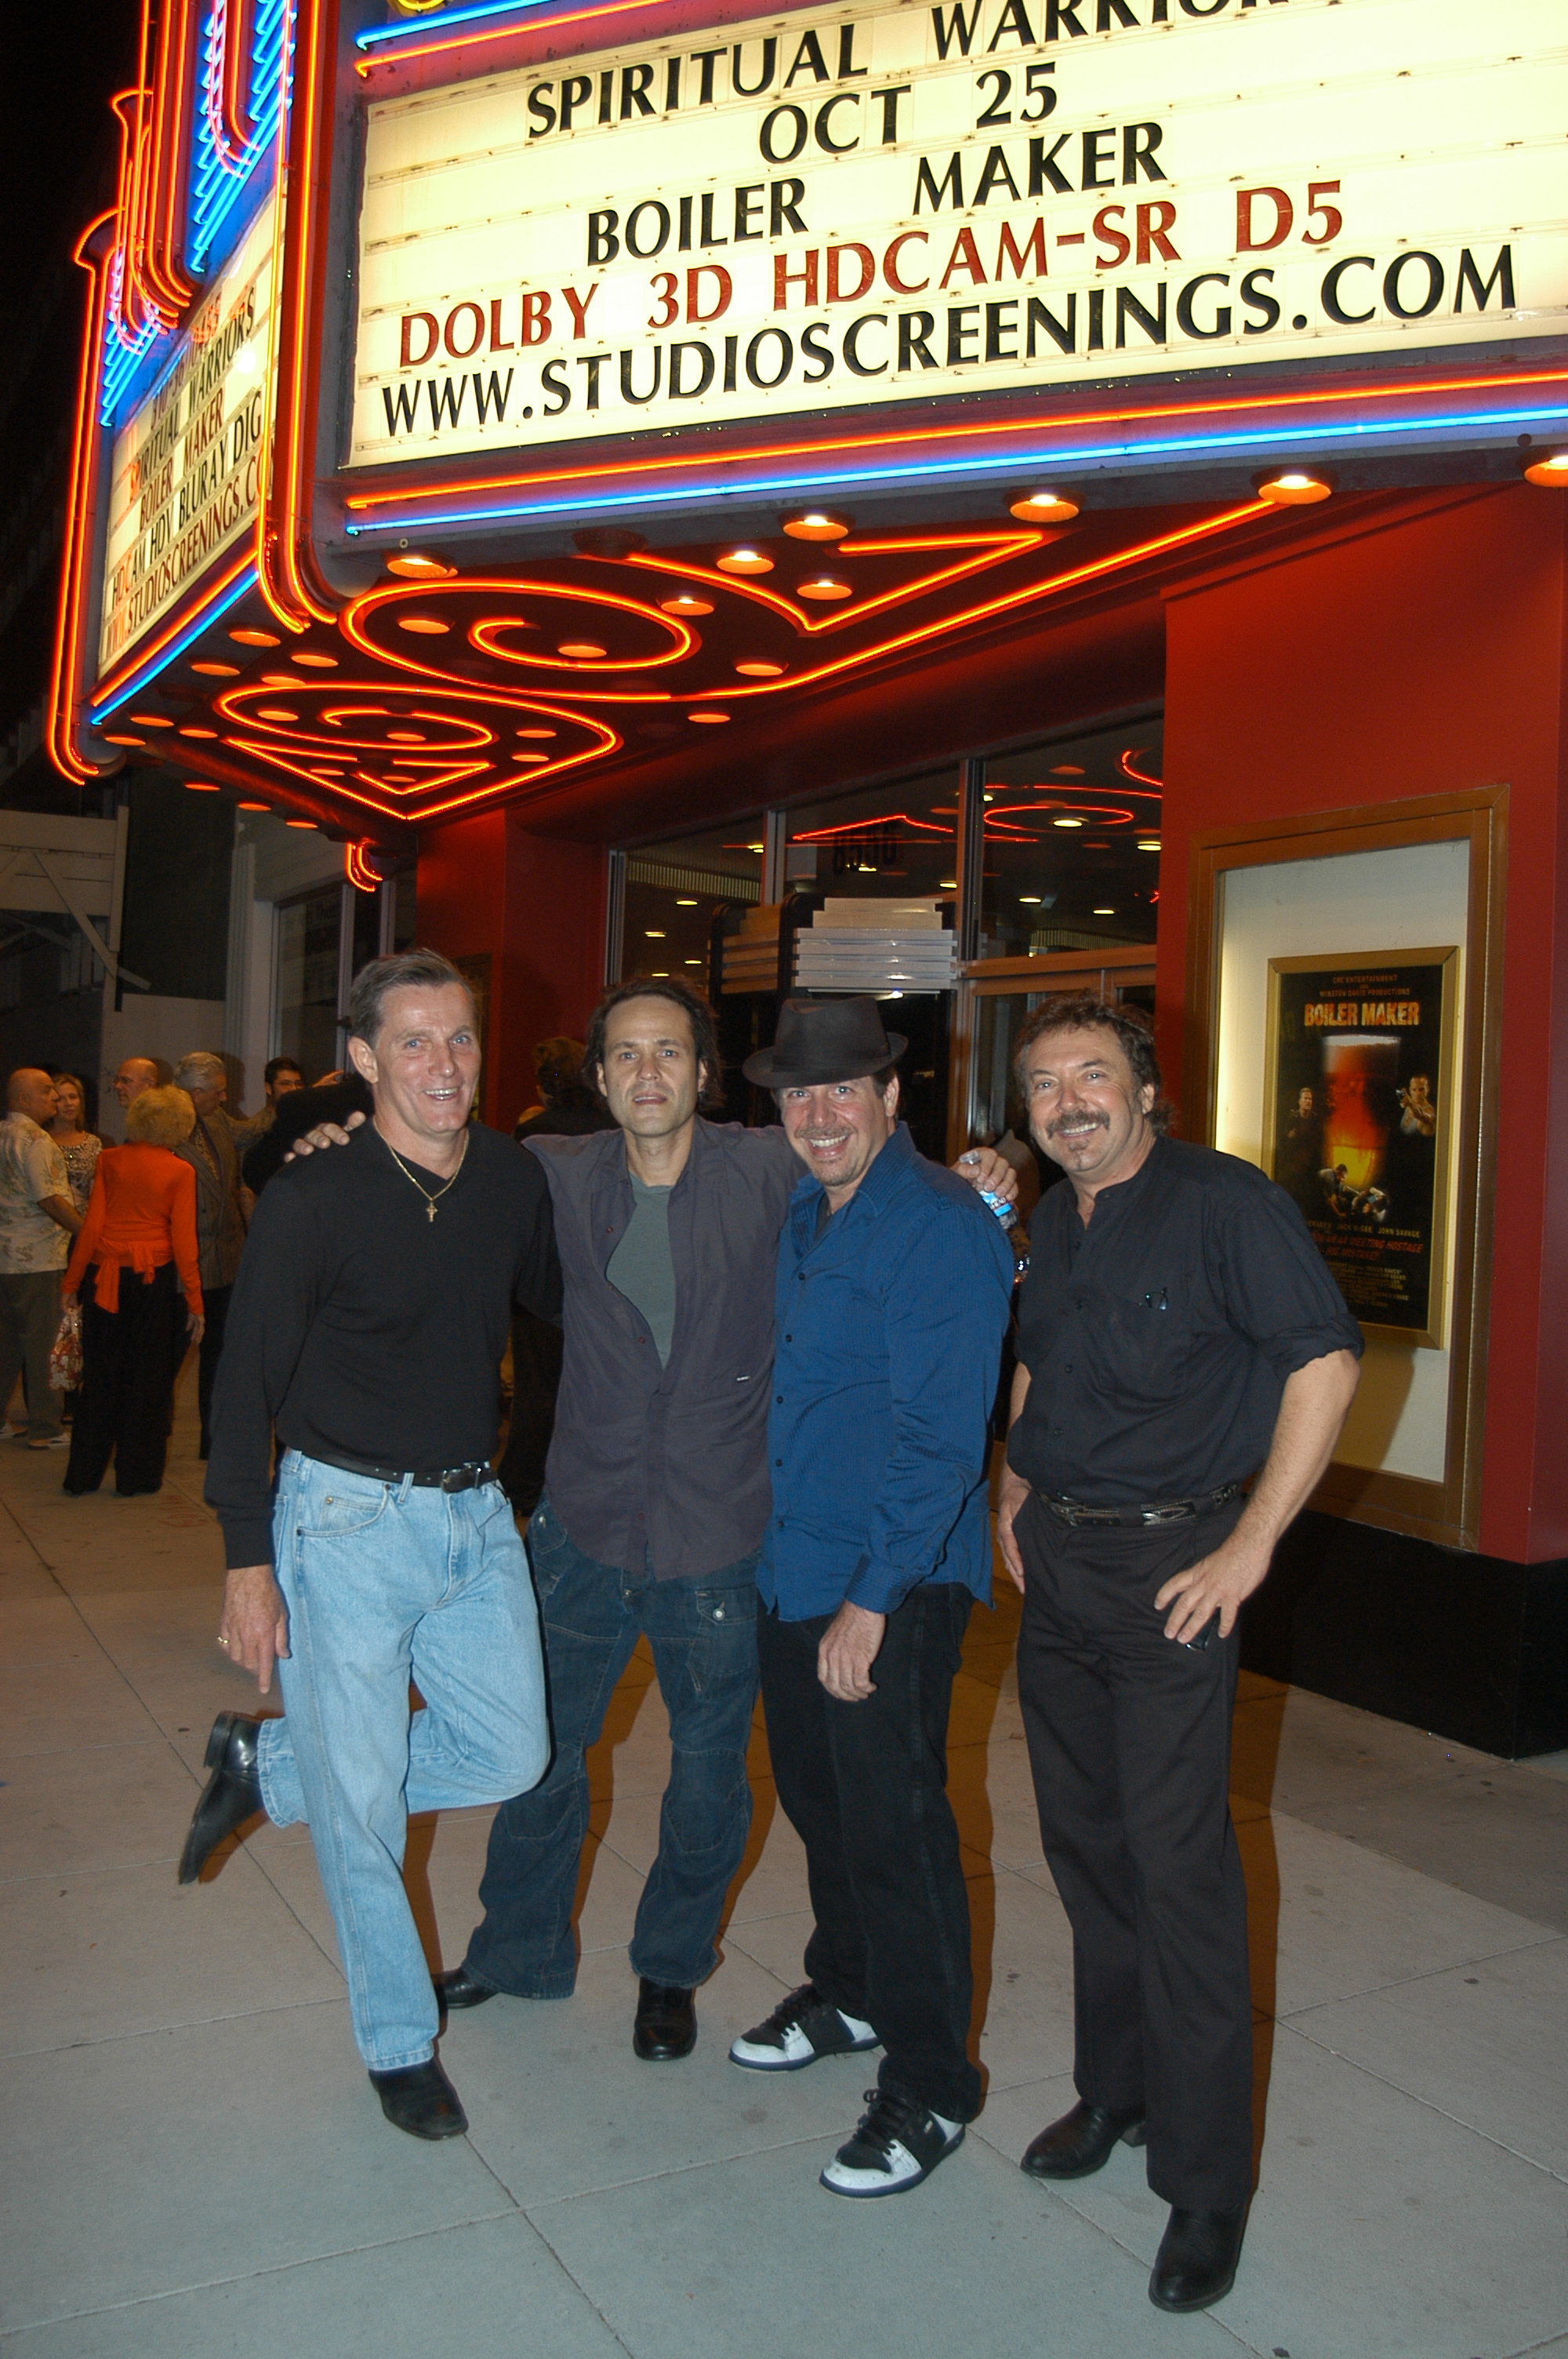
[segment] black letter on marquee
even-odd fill
[[[1184,334],[1195,339],[1207,340],[1224,337],[1230,332],[1232,321],[1231,308],[1226,304],[1217,308],[1215,327],[1207,329],[1199,328],[1194,316],[1193,304],[1195,294],[1203,286],[1213,283],[1227,288],[1229,284],[1228,274],[1206,273],[1195,277],[1181,288],[1176,306],[1177,325]]]
[[[1505,245],[1500,248],[1494,268],[1484,285],[1480,281],[1477,266],[1468,247],[1461,252],[1455,288],[1454,313],[1462,311],[1464,296],[1466,287],[1475,297],[1477,310],[1485,311],[1493,286],[1500,286],[1500,299],[1504,310],[1516,308],[1511,262],[1511,245]]]
[[[1244,323],[1243,332],[1249,336],[1262,333],[1273,329],[1281,315],[1281,305],[1271,295],[1260,288],[1260,281],[1272,282],[1275,274],[1271,267],[1260,267],[1249,271],[1240,281],[1239,291],[1244,305],[1262,312],[1262,317],[1258,321],[1249,321]]]
[[[1384,299],[1390,310],[1403,321],[1427,317],[1441,301],[1444,286],[1444,275],[1442,265],[1435,255],[1423,250],[1412,249],[1400,254],[1390,266],[1383,281]],[[1415,308],[1406,308],[1401,299],[1400,280],[1405,266],[1413,262],[1424,264],[1427,273],[1427,289],[1424,300]]]
[[[919,216],[922,193],[930,198],[932,212],[941,211],[943,192],[949,194],[956,209],[962,209],[964,202],[962,186],[960,152],[954,151],[940,184],[934,179],[928,159],[919,158],[914,214]]]
[[[656,344],[653,347],[654,369],[652,385],[646,394],[639,394],[633,391],[632,385],[632,364],[635,354],[632,348],[621,351],[619,370],[622,397],[630,404],[641,406],[653,400],[660,390],[663,348]]]
[[[1035,356],[1037,330],[1043,329],[1050,335],[1062,352],[1070,354],[1075,350],[1076,292],[1067,295],[1065,323],[1059,322],[1043,299],[1031,296],[1028,299],[1026,358],[1032,359]],[[1103,292],[1096,290],[1103,300]]]
[[[1375,317],[1375,304],[1361,313],[1352,314],[1344,309],[1340,294],[1342,276],[1348,268],[1361,266],[1371,268],[1375,266],[1374,256],[1349,256],[1336,262],[1325,276],[1321,291],[1324,307],[1329,317],[1338,324],[1362,324]]]

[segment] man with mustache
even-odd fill
[[[883,2047],[878,2082],[858,2128],[820,2175],[829,2192],[863,2199],[914,2188],[957,2147],[979,2104],[979,2078],[966,2051],[971,1998],[968,1908],[957,1833],[946,1788],[946,1737],[952,1685],[974,1597],[989,1599],[991,1564],[986,1479],[991,1408],[1015,1271],[1003,1233],[955,1177],[921,1158],[898,1118],[900,1036],[886,1036],[875,1000],[786,1001],[775,1047],[746,1060],[747,1078],[774,1090],[788,1141],[805,1171],[794,1189],[777,1256],[777,1343],[767,1434],[773,1495],[758,1573],[758,1648],[769,1742],[781,1804],[805,1843],[815,1924],[805,1955],[807,1981],[730,2050],[735,2063],[758,2071],[798,2070],[826,2054]]]
[[[1018,1681],[1045,1853],[1075,1935],[1076,2105],[1031,2144],[1022,2167],[1042,2180],[1075,2180],[1100,2169],[1119,2142],[1147,2146],[1149,2185],[1173,2207],[1150,2282],[1151,2300],[1166,2310],[1202,2310],[1222,2298],[1235,2278],[1251,2184],[1251,2032],[1245,1893],[1227,1795],[1239,1606],[1265,1578],[1274,1546],[1326,1468],[1357,1385],[1361,1336],[1291,1198],[1248,1163],[1168,1137],[1151,1032],[1137,1011],[1081,995],[1044,1002],[1023,1025],[1015,1060],[1035,1140],[1071,1182],[1046,1191],[1032,1223],[1032,1266],[1022,1294],[1008,1467],[999,1504],[998,1542],[1024,1600]]]

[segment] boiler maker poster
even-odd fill
[[[1292,1196],[1353,1313],[1364,1326],[1394,1333],[1408,1343],[1439,1347],[1443,1342],[1444,1220],[1454,1061],[1452,1034],[1455,948],[1270,961],[1269,1071],[1265,1089],[1265,1155],[1273,1178]]]

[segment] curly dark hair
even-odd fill
[[[1057,1032],[1098,1028],[1110,1032],[1127,1059],[1137,1089],[1152,1086],[1156,1095],[1147,1118],[1155,1131],[1164,1133],[1170,1126],[1172,1108],[1163,1093],[1150,1020],[1141,1009],[1104,1000],[1088,990],[1049,996],[1028,1015],[1020,1031],[1013,1053],[1013,1076],[1028,1105],[1024,1067],[1027,1051],[1039,1039]]]
[[[589,1022],[581,1069],[582,1078],[603,1096],[599,1078],[604,1057],[605,1031],[609,1017],[619,1007],[633,999],[662,999],[682,1012],[689,1022],[694,1049],[702,1076],[697,1106],[705,1111],[724,1103],[721,1067],[714,1013],[706,998],[682,981],[673,978],[629,979],[609,989],[601,999]]]

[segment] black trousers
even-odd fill
[[[1233,1528],[1243,1504],[1165,1527],[1072,1529],[1031,1496],[1016,1524],[1027,1579],[1016,1662],[1044,1851],[1074,1933],[1076,2088],[1087,2104],[1146,2114],[1149,2186],[1168,2203],[1188,2209],[1233,2209],[1246,2204],[1251,2185],[1251,2019],[1243,1876],[1228,1806],[1229,1750],[1238,1636],[1195,1652],[1167,1640],[1152,1598],[1166,1580],[1206,1556]]]
[[[95,1266],[82,1282],[83,1375],[63,1488],[73,1495],[98,1490],[113,1453],[118,1493],[124,1496],[160,1489],[166,1462],[171,1392],[185,1343],[186,1306],[172,1261],[156,1270],[147,1281],[128,1268],[120,1271],[119,1310],[109,1314],[94,1300]]]
[[[876,1692],[866,1701],[847,1704],[829,1698],[817,1677],[817,1646],[831,1616],[790,1623],[759,1607],[758,1641],[762,1692],[779,1801],[806,1846],[815,1927],[804,1956],[807,1977],[835,2006],[873,2025],[884,2049],[879,2082],[950,2120],[968,2121],[979,2111],[981,2084],[966,2049],[972,1997],[968,1908],[957,1827],[946,1794],[946,1743],[952,1686],[973,1601],[966,1587],[944,1583],[918,1586],[890,1618],[872,1673]]]
[[[211,1452],[211,1407],[217,1369],[222,1350],[227,1311],[232,1287],[208,1288],[203,1287],[204,1329],[199,1350],[198,1395],[200,1423],[200,1457],[205,1462]]]

